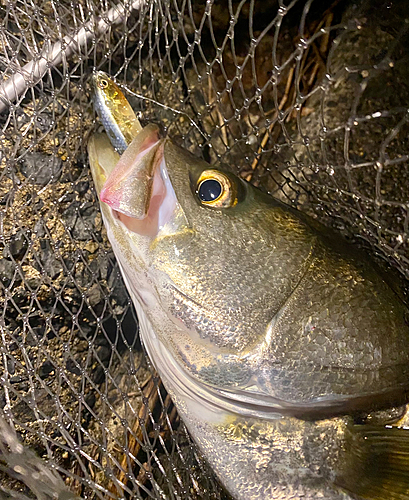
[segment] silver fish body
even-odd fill
[[[224,485],[238,500],[269,500],[297,498],[339,500],[352,496],[372,499],[409,498],[409,474],[400,472],[409,465],[409,443],[406,410],[409,386],[409,329],[406,323],[408,308],[366,257],[314,221],[255,189],[234,175],[196,158],[166,139],[160,139],[157,127],[150,125],[137,134],[120,159],[104,135],[94,136],[89,143],[90,163],[107,232],[140,320],[142,339],[183,420]]]

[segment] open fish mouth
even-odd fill
[[[149,125],[134,139],[115,165],[111,162],[99,163],[100,171],[96,174],[103,181],[100,185],[99,196],[100,200],[109,206],[115,219],[121,221],[128,230],[143,236],[155,237],[170,221],[177,207],[177,200],[167,172],[164,157],[164,147],[165,139],[159,138],[159,128],[153,125]]]

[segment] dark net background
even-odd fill
[[[138,324],[103,227],[87,161],[86,144],[91,134],[100,127],[94,116],[90,98],[89,78],[94,68],[106,71],[121,84],[144,125],[151,121],[161,124],[175,141],[211,162],[221,160],[245,178],[370,249],[375,254],[408,278],[409,168],[409,9],[407,1],[346,2],[233,0],[152,0],[121,4],[106,0],[54,1],[0,0],[0,363],[0,498],[69,498],[69,491],[81,498],[153,498],[228,499],[196,449],[143,352],[138,336]]]

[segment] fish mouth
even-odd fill
[[[93,72],[91,76],[91,81],[94,88],[95,91],[97,88],[98,79],[100,75],[101,72]]]
[[[111,164],[103,169],[106,180],[99,193],[100,200],[111,208],[113,217],[124,225],[130,232],[145,236],[155,237],[169,221],[170,222],[178,205],[175,193],[169,179],[164,158],[164,149],[165,139],[161,139],[159,135],[159,127],[152,125],[148,125],[135,138],[120,158],[115,167]]]

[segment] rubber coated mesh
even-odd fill
[[[409,169],[409,39],[409,4],[404,0],[393,2],[300,1],[224,0],[142,0],[118,5],[108,0],[54,1],[0,0],[0,345],[0,496],[11,498],[69,498],[71,493],[84,499],[137,498],[228,499],[193,444],[138,341],[137,320],[106,237],[87,162],[86,145],[90,134],[100,127],[91,107],[89,77],[94,69],[106,70],[124,87],[143,124],[153,121],[162,125],[175,141],[211,162],[221,160],[250,181],[360,242],[408,277]]]

